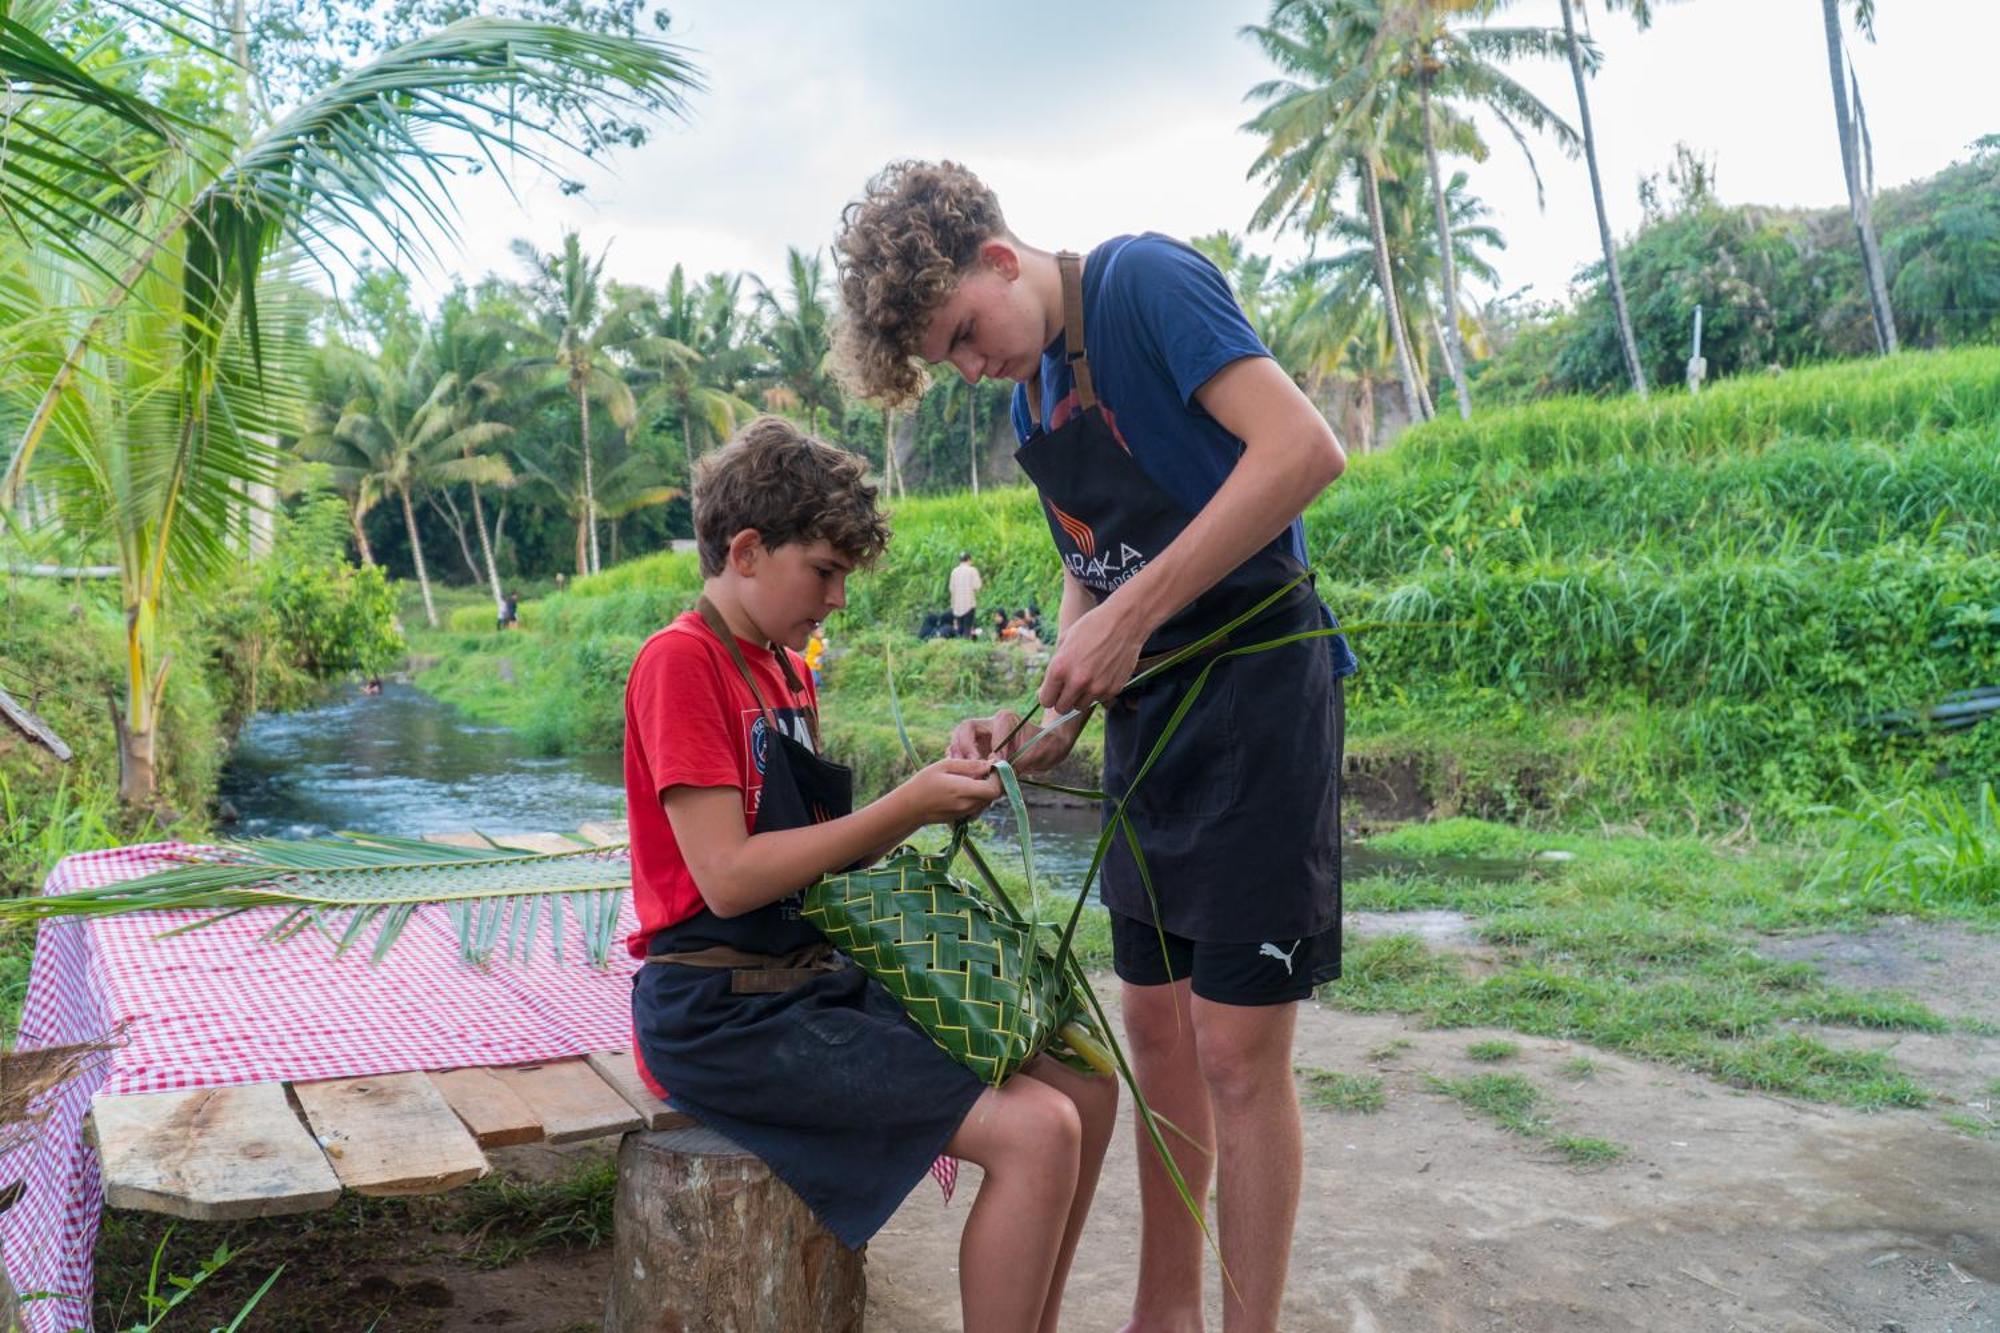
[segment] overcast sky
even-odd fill
[[[548,249],[572,226],[593,252],[609,246],[608,276],[657,286],[677,261],[692,273],[744,269],[778,283],[787,246],[826,247],[843,205],[884,162],[901,157],[955,157],[995,187],[1015,233],[1038,246],[1084,248],[1118,232],[1152,229],[1179,236],[1245,227],[1260,192],[1245,178],[1257,141],[1237,127],[1253,112],[1243,93],[1273,72],[1239,28],[1263,20],[1269,0],[1016,0],[1006,5],[870,0],[679,0],[672,36],[692,49],[709,82],[686,126],[662,125],[646,147],[577,171],[587,191],[564,198],[550,181],[524,181],[519,205],[487,178],[452,191],[463,216],[461,248],[417,281],[432,296],[455,276],[518,272],[508,242],[521,235]],[[1714,159],[1725,201],[1826,207],[1844,201],[1819,0],[1698,0],[1663,4],[1649,33],[1587,1],[1592,29],[1606,60],[1590,91],[1614,231],[1627,233],[1638,224],[1637,180],[1666,166],[1679,139]],[[1936,172],[2000,125],[1992,62],[2000,47],[2000,0],[1897,0],[1881,7],[1876,44],[1853,43],[1883,188]],[[1504,288],[1558,300],[1597,247],[1585,168],[1546,143],[1534,145],[1548,194],[1541,212],[1522,155],[1496,127],[1491,158],[1469,170],[1510,247],[1498,260]],[[1520,65],[1519,78],[1574,123],[1574,94],[1566,63]],[[1556,0],[1521,0],[1508,22],[1561,24]],[[1298,257],[1299,238],[1252,236],[1252,248]]]

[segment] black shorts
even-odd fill
[[[1192,977],[1192,993],[1211,1002],[1242,1006],[1268,1006],[1309,999],[1315,988],[1340,976],[1340,927],[1338,923],[1313,937],[1249,943],[1205,943],[1167,932],[1163,954],[1160,930],[1154,923],[1110,911],[1114,970],[1119,979],[1137,986],[1163,985]]]

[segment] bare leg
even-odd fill
[[[1054,1333],[1059,1325],[1061,1304],[1073,1259],[1093,1198],[1108,1143],[1115,1125],[1119,1086],[1113,1077],[1080,1073],[1044,1055],[1023,1069],[1023,1075],[1044,1082],[1063,1094],[1076,1106],[1081,1121],[1082,1135],[1077,1182],[1039,1327],[1043,1333]]]
[[[1249,1006],[1225,1005],[1195,997],[1193,1003],[1198,1058],[1220,1145],[1217,1206],[1220,1249],[1234,1286],[1224,1292],[1226,1333],[1273,1333],[1277,1328],[1288,1267],[1303,1164],[1303,1133],[1291,1062],[1297,1005]]]
[[[1123,985],[1123,1009],[1129,1054],[1138,1084],[1152,1110],[1185,1132],[1194,1144],[1169,1129],[1162,1132],[1197,1206],[1206,1207],[1215,1139],[1213,1116],[1198,1057],[1189,982],[1184,979],[1167,986]],[[1133,1108],[1142,1216],[1138,1287],[1126,1333],[1198,1333],[1203,1327],[1202,1300],[1205,1240]]]
[[[959,1277],[965,1333],[1026,1333],[1037,1328],[1047,1303],[1064,1229],[1076,1193],[1083,1136],[1082,1120],[1075,1103],[1045,1082],[1017,1077],[1002,1088],[985,1091],[945,1149],[951,1154],[975,1162],[984,1169],[984,1179],[961,1236]]]

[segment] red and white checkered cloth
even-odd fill
[[[583,958],[580,933],[566,928],[562,963],[555,959],[545,923],[534,954],[474,967],[463,961],[445,908],[419,909],[383,963],[371,964],[364,942],[336,961],[333,942],[311,929],[277,945],[260,938],[286,909],[256,909],[188,934],[160,939],[160,932],[206,913],[146,913],[92,920],[59,919],[42,924],[17,1041],[18,1049],[111,1041],[111,1055],[44,1097],[48,1115],[34,1140],[0,1159],[0,1184],[23,1180],[25,1192],[0,1218],[0,1255],[18,1293],[48,1293],[23,1305],[26,1333],[67,1333],[91,1328],[92,1257],[103,1203],[99,1164],[81,1129],[93,1097],[271,1082],[350,1078],[402,1072],[532,1063],[630,1046],[632,960],[617,949],[609,969],[591,968]],[[86,853],[64,859],[48,877],[45,894],[102,886],[176,865],[201,848],[165,842]],[[941,1157],[931,1170],[949,1199],[957,1163]],[[628,896],[617,938],[635,928]]]

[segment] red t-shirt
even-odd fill
[[[626,941],[633,957],[644,957],[652,933],[695,915],[704,905],[660,802],[670,786],[735,787],[742,792],[746,831],[754,830],[762,792],[763,721],[755,699],[719,639],[696,612],[687,612],[648,639],[635,658],[626,689],[624,767],[637,930]],[[810,748],[812,742],[801,710],[817,707],[815,691],[796,654],[790,654],[803,688],[794,696],[774,654],[768,648],[738,638],[738,644],[764,698],[787,733]]]

